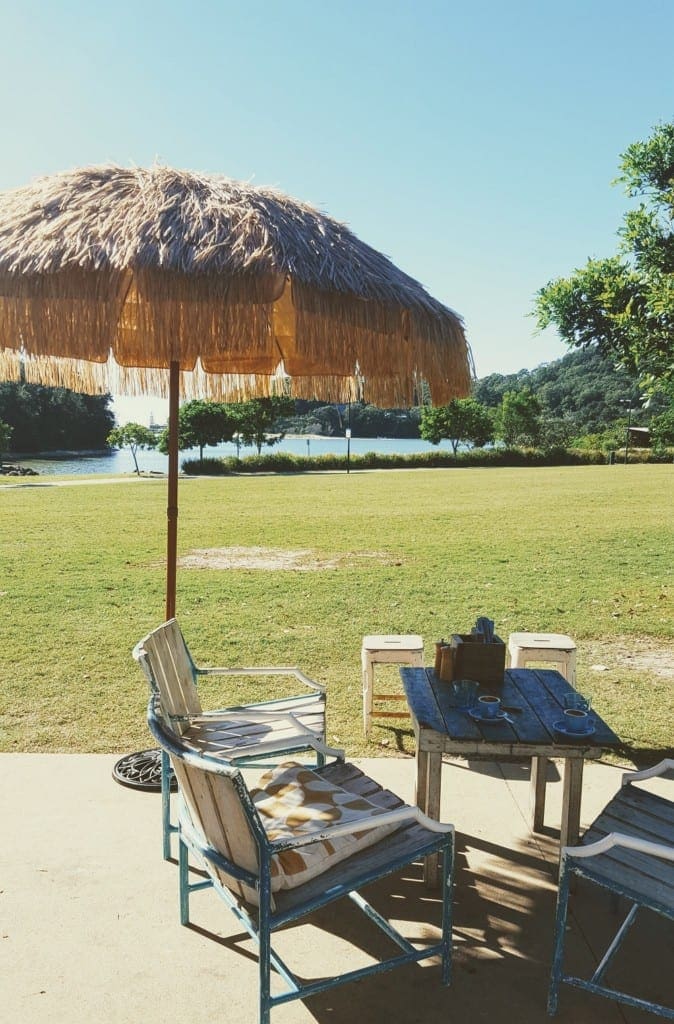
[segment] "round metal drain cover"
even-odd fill
[[[113,769],[113,778],[122,785],[146,791],[161,791],[161,749],[152,749],[126,755],[117,762]],[[176,790],[177,784],[174,775],[171,769],[171,789]]]

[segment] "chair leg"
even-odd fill
[[[182,838],[179,838],[178,850],[179,870],[179,890],[180,912],[180,920],[182,925],[187,925],[189,921],[189,854],[188,849]]]
[[[170,800],[170,763],[168,755],[166,751],[162,748],[161,755],[161,788],[162,810],[162,826],[163,856],[164,860],[169,860],[171,856],[170,836],[172,831],[170,816],[171,811]]]
[[[454,872],[454,856],[455,846],[454,837],[452,837],[451,844],[445,848],[442,858],[442,969],[441,981],[445,985],[449,985],[451,980],[452,960],[452,891]]]
[[[268,873],[263,872],[260,878],[260,891],[258,929],[259,983],[259,1024],[270,1024],[271,972],[271,932],[269,916],[269,908],[271,900],[271,885]]]
[[[570,874],[568,862],[566,857],[563,853],[559,882],[555,927],[555,937],[547,1009],[550,1016],[554,1015],[558,1010],[559,988],[563,971],[564,948],[568,910],[568,904],[570,884]]]

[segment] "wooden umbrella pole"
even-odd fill
[[[177,544],[178,514],[178,428],[179,406],[179,362],[173,360],[170,364],[169,391],[169,422],[168,491],[167,516],[167,555],[166,578],[166,620],[175,617],[176,603]]]

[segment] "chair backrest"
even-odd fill
[[[218,765],[221,771],[217,774],[183,761],[179,757],[171,756],[171,762],[192,823],[196,828],[200,840],[236,865],[257,875],[259,870],[258,848],[251,830],[249,817],[242,802],[242,789],[244,785],[239,773],[232,769],[232,774],[222,774],[223,764]],[[255,890],[227,872],[220,866],[211,862],[207,866],[222,884],[251,904],[258,904],[258,898]]]
[[[143,670],[153,691],[159,695],[162,712],[181,732],[180,719],[186,716],[202,714],[202,709],[195,681],[194,666],[177,620],[173,618],[154,630],[136,645],[133,654]]]
[[[158,706],[159,701],[156,695],[151,698],[148,710],[148,724],[153,735],[169,756],[198,846],[213,849],[233,864],[257,877],[259,873],[259,843],[255,838],[264,832],[240,771],[220,758],[216,760],[196,753],[184,743],[176,729],[166,722],[165,716]],[[223,865],[207,861],[208,870],[228,889],[255,906],[258,902],[257,891],[227,871]],[[182,809],[181,820],[186,815]]]

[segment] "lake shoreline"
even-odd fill
[[[434,446],[420,439],[400,438],[350,438],[311,434],[313,435],[286,435],[278,444],[263,446],[262,454],[287,453],[310,458],[326,455],[346,455],[348,450],[352,456],[370,453],[398,455],[444,450],[441,446]],[[74,452],[12,453],[4,456],[3,461],[33,469],[40,475],[78,475],[123,474],[135,471],[132,455],[127,449],[99,450]],[[153,449],[137,452],[138,464],[141,472],[167,473],[168,457]],[[218,458],[237,456],[237,446],[233,441],[219,446],[206,447],[203,457]],[[241,446],[238,453],[241,458],[257,455],[256,446]],[[198,449],[179,452],[181,462],[198,458]]]

